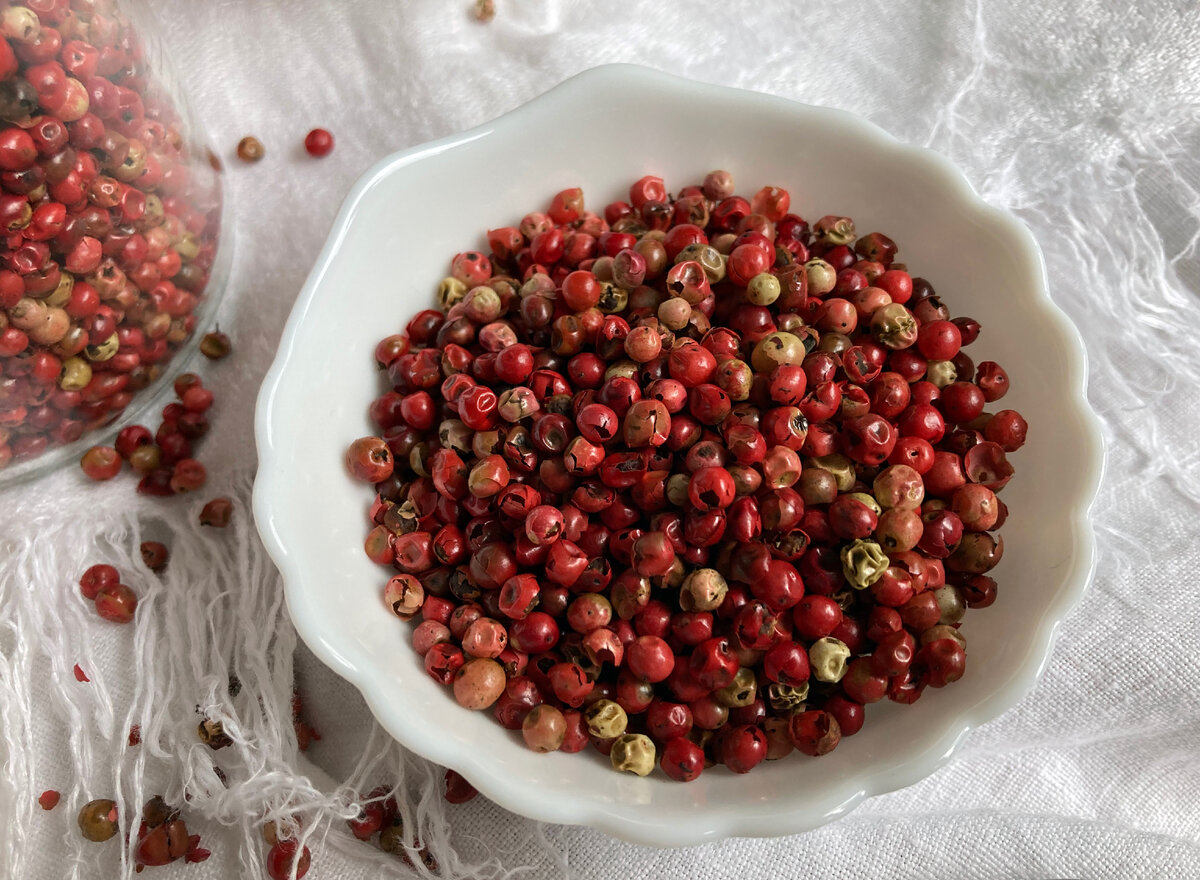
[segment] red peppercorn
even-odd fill
[[[304,142],[305,149],[312,157],[320,158],[329,154],[334,146],[333,136],[326,130],[319,128],[311,130],[305,137]]]
[[[116,623],[128,623],[132,621],[137,605],[137,597],[129,587],[119,582],[101,587],[96,593],[95,602],[97,613],[106,620]]]
[[[669,777],[680,782],[690,782],[699,777],[705,766],[704,752],[700,747],[683,736],[669,740],[663,748],[660,760],[660,766]]]
[[[649,735],[660,742],[666,742],[688,734],[693,724],[691,712],[686,704],[655,700],[646,711],[646,728]]]
[[[113,566],[106,564],[97,564],[88,568],[80,579],[80,589],[84,597],[89,600],[94,600],[101,589],[112,586],[119,583],[119,574]]]
[[[266,864],[269,877],[273,880],[290,880],[293,876],[298,880],[306,874],[310,866],[311,860],[311,855],[307,846],[301,848],[298,842],[293,839],[284,839],[276,842],[268,851]]]
[[[838,722],[831,712],[818,710],[810,710],[792,716],[789,721],[788,731],[793,744],[798,751],[810,756],[821,756],[829,753],[839,744],[842,733]]]
[[[632,207],[639,210],[648,202],[655,201],[664,201],[666,197],[666,191],[663,179],[648,174],[631,185],[629,193]]]
[[[79,463],[85,475],[96,481],[106,481],[116,476],[120,471],[122,460],[116,449],[108,446],[95,446],[85,452]]]
[[[970,422],[981,414],[986,403],[985,395],[976,384],[969,382],[957,381],[943,388],[938,401],[938,406],[946,421],[953,423],[963,423]]]
[[[206,469],[202,463],[194,459],[187,458],[176,463],[170,482],[170,488],[176,495],[196,490],[203,487],[207,478]]]
[[[957,325],[947,320],[939,320],[931,323],[922,325],[918,333],[917,346],[923,356],[929,360],[951,360],[957,355],[962,342],[961,334]]]
[[[1024,446],[1028,426],[1024,418],[1014,410],[1002,410],[991,417],[984,429],[984,435],[988,440],[996,443],[1006,452],[1012,452]]]
[[[631,673],[643,681],[655,683],[665,680],[673,670],[675,663],[674,654],[665,640],[655,635],[641,635],[627,647],[625,666]]]
[[[966,657],[961,643],[955,639],[946,638],[934,641],[926,645],[918,651],[913,661],[919,672],[921,683],[937,688],[958,680],[964,674]]]
[[[511,624],[509,636],[511,643],[516,650],[531,654],[538,654],[552,649],[558,641],[559,631],[557,624],[553,618],[543,612],[534,611],[526,617]]]
[[[809,595],[802,598],[793,610],[793,620],[797,636],[812,641],[830,635],[842,621],[842,610],[835,600],[826,596]]]
[[[841,736],[846,737],[854,735],[861,730],[865,717],[863,705],[840,695],[835,694],[825,702],[824,709],[837,720]]]
[[[871,669],[876,674],[888,677],[899,675],[906,671],[912,663],[916,648],[913,636],[901,628],[880,638],[870,659]]]
[[[698,510],[715,510],[727,508],[733,502],[736,492],[736,487],[729,471],[721,467],[704,467],[693,474],[688,484],[688,500]]]
[[[352,475],[365,482],[376,483],[383,481],[392,474],[393,462],[391,451],[383,440],[377,437],[365,437],[355,441],[347,452],[346,463]]]
[[[693,650],[689,664],[691,671],[695,674],[697,683],[711,691],[731,684],[738,669],[738,661],[727,638],[715,637],[702,642]]]
[[[766,758],[767,740],[761,728],[754,725],[742,725],[726,732],[720,739],[721,761],[731,770],[736,773],[747,773]]]
[[[205,504],[199,516],[200,525],[221,528],[227,527],[231,519],[233,510],[232,502],[226,498],[215,498]]]
[[[803,645],[789,640],[778,642],[769,649],[763,659],[764,673],[769,680],[791,686],[799,686],[809,679],[809,660],[807,651]]]

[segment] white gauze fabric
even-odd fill
[[[347,834],[353,793],[395,783],[407,826],[432,851],[443,877],[783,876],[1036,878],[1200,876],[1200,701],[1192,685],[1200,671],[1195,588],[1200,567],[1198,454],[1200,157],[1200,17],[1187,2],[849,2],[831,5],[500,0],[490,25],[471,20],[468,1],[324,3],[313,0],[159,0],[166,42],[228,168],[238,257],[220,321],[235,339],[235,355],[202,371],[218,396],[212,433],[201,448],[211,482],[198,496],[164,501],[138,498],[128,475],[105,485],[89,485],[74,468],[0,494],[0,859],[0,877],[131,877],[134,863],[118,841],[88,844],[75,829],[75,812],[92,797],[115,797],[128,818],[155,792],[183,805],[188,826],[214,854],[207,863],[152,869],[165,878],[260,877],[265,849],[257,830],[264,817],[299,815],[313,859],[309,878],[360,878],[420,874]],[[1043,680],[1021,705],[970,735],[948,766],[907,790],[871,799],[847,817],[812,833],[774,840],[733,840],[685,850],[658,851],[617,842],[589,829],[543,826],[509,814],[482,798],[454,807],[441,800],[441,770],[399,748],[375,724],[359,697],[299,646],[283,605],[281,584],[254,531],[248,507],[254,466],[253,400],[291,306],[344,194],[360,171],[389,152],[467,128],[517,106],[577,71],[608,60],[636,62],[709,82],[741,86],[858,112],[909,143],[928,145],[955,160],[987,201],[1020,215],[1045,249],[1053,296],[1081,329],[1091,357],[1089,397],[1103,419],[1110,463],[1095,514],[1101,556],[1094,584],[1064,624]],[[134,625],[119,628],[97,619],[74,585],[83,568],[100,560],[115,564],[142,599]],[[237,500],[233,525],[221,532],[196,525],[198,506],[219,493]],[[300,755],[290,723],[293,683],[322,739]],[[235,745],[214,753],[196,739],[197,710],[223,722]],[[166,541],[173,559],[161,578],[143,568],[136,548],[144,536]],[[317,124],[335,133],[337,149],[321,162],[303,156],[300,141]],[[267,158],[249,167],[231,157],[237,140],[251,132],[266,144]],[[50,787],[64,792],[57,810],[41,812],[35,797]],[[133,723],[141,724],[142,745],[125,744]],[[530,132],[530,150],[554,132]],[[74,680],[76,662],[92,681]],[[231,672],[243,687],[230,697]]]

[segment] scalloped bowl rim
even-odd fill
[[[944,765],[969,730],[999,716],[1032,690],[1049,659],[1062,618],[1079,602],[1095,570],[1095,541],[1088,518],[1105,467],[1100,425],[1086,398],[1086,353],[1079,332],[1048,295],[1045,263],[1031,232],[1016,218],[983,202],[960,171],[946,159],[930,150],[905,145],[877,126],[846,111],[800,104],[784,98],[700,83],[632,65],[607,65],[583,72],[507,114],[471,130],[401,151],[381,160],[364,173],[349,192],[287,321],[275,359],[258,394],[255,428],[260,467],[253,494],[253,511],[263,542],[283,576],[288,607],[299,634],[318,658],[361,691],[374,714],[392,735],[422,756],[460,772],[495,803],[536,820],[589,825],[620,838],[645,845],[684,846],[735,836],[777,836],[810,830],[850,811],[866,797],[912,785]],[[401,710],[374,678],[370,660],[353,641],[332,634],[304,599],[310,582],[302,558],[304,549],[285,539],[276,527],[272,504],[284,474],[271,466],[278,452],[273,431],[276,396],[295,353],[296,337],[348,232],[356,208],[373,186],[399,169],[507,128],[515,128],[560,105],[571,95],[593,89],[649,89],[676,95],[736,94],[738,100],[772,113],[790,111],[867,142],[879,152],[897,153],[939,179],[947,197],[1016,247],[1024,264],[1018,270],[1033,287],[1039,315],[1065,351],[1069,403],[1087,430],[1078,458],[1084,474],[1070,526],[1075,539],[1069,564],[1047,613],[1036,625],[1028,655],[1005,686],[984,697],[946,726],[942,734],[889,766],[850,776],[833,791],[822,792],[814,807],[735,813],[713,808],[685,823],[644,824],[623,815],[619,805],[580,798],[528,796],[492,768],[477,752],[465,752]]]

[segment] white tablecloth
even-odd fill
[[[255,877],[265,851],[255,829],[264,808],[292,804],[317,828],[311,878],[366,878],[403,870],[329,819],[348,788],[367,788],[403,773],[409,819],[435,851],[446,877],[516,876],[1113,878],[1200,877],[1200,659],[1196,588],[1200,567],[1199,350],[1200,22],[1194,4],[997,0],[987,3],[568,3],[549,0],[498,0],[495,21],[476,24],[465,1],[326,3],[313,0],[159,0],[167,43],[227,168],[236,214],[237,260],[221,321],[236,341],[235,357],[204,369],[218,397],[214,431],[202,450],[212,478],[202,497],[162,502],[136,498],[131,478],[91,486],[72,468],[0,496],[0,875],[33,878],[119,876],[120,846],[82,843],[73,816],[86,799],[119,793],[136,806],[151,792],[193,796],[184,816],[214,854],[205,864],[154,869],[167,878]],[[907,142],[930,145],[958,163],[985,198],[1025,219],[1046,250],[1053,295],[1082,329],[1092,361],[1089,395],[1106,426],[1110,466],[1094,516],[1102,553],[1095,581],[1081,605],[1066,619],[1042,682],[1018,707],[970,735],[952,762],[923,783],[868,802],[840,821],[809,834],[776,840],[733,840],[689,850],[662,852],[621,844],[588,829],[538,826],[480,799],[456,808],[440,804],[440,771],[388,745],[358,697],[299,646],[282,607],[281,585],[249,523],[253,402],[286,317],[345,191],[364,168],[387,153],[475,125],[517,106],[579,70],[608,61],[636,62],[709,82],[738,85],[859,112]],[[144,598],[134,629],[98,622],[77,596],[76,577],[95,561],[114,561]],[[196,705],[230,719],[238,745],[214,754],[194,739]],[[309,718],[324,738],[298,758],[288,722],[293,666]],[[169,536],[174,561],[161,581],[134,562],[140,531]],[[223,491],[241,500],[231,529],[219,533],[193,525],[199,503]],[[317,124],[335,133],[337,149],[321,162],[303,156],[300,140]],[[268,157],[252,167],[233,159],[233,145],[248,132],[264,141]],[[59,809],[45,814],[33,802],[48,787],[65,793]],[[228,698],[224,678],[232,667],[247,685],[236,701]],[[123,746],[131,722],[142,724],[143,745]],[[231,781],[227,792],[212,774],[215,760]],[[75,662],[86,667],[91,684],[74,681]]]

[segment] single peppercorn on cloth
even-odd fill
[[[106,485],[87,484],[75,467],[0,494],[0,877],[133,877],[134,865],[119,836],[101,845],[81,839],[74,816],[89,798],[115,798],[128,825],[151,794],[163,793],[213,856],[206,862],[154,868],[157,877],[194,879],[263,876],[262,819],[296,815],[313,858],[309,878],[454,877],[1184,878],[1200,876],[1200,638],[1196,572],[1200,570],[1200,351],[1193,342],[1200,311],[1200,16],[1191,2],[1112,3],[1099,0],[855,3],[816,8],[781,2],[662,4],[497,0],[493,22],[473,21],[469,0],[327,4],[312,0],[162,0],[154,5],[181,79],[226,166],[238,258],[220,320],[236,344],[231,358],[199,366],[218,399],[202,453],[211,481],[198,495],[162,501],[137,497],[128,474]],[[927,145],[956,161],[985,199],[1022,217],[1043,245],[1054,297],[1081,329],[1092,359],[1088,396],[1103,419],[1110,460],[1094,521],[1100,544],[1099,568],[1087,597],[1065,621],[1042,682],[1018,707],[968,735],[953,760],[919,785],[868,801],[840,821],[805,835],[660,851],[616,842],[588,829],[537,825],[479,798],[455,807],[441,799],[441,770],[399,748],[374,723],[359,696],[300,647],[285,610],[280,580],[257,538],[250,516],[253,402],[289,310],[343,196],[361,171],[386,153],[473,126],[515,107],[584,68],[610,60],[642,63],[707,82],[736,85],[859,112],[908,143]],[[414,854],[415,869],[347,833],[354,793],[394,782],[406,825],[438,862],[434,873]],[[81,570],[99,561],[115,564],[142,600],[133,625],[103,623],[77,593]],[[236,501],[227,530],[201,529],[196,516],[204,501],[223,493]],[[136,548],[146,538],[165,541],[172,559],[161,578],[144,568]],[[303,154],[304,133],[319,125],[334,133],[336,149],[321,161]],[[293,685],[300,690],[302,716],[322,737],[300,754],[292,722]],[[195,734],[201,719],[220,720],[233,745],[213,752]],[[266,158],[250,166],[234,158],[235,144],[250,133],[266,145]],[[779,181],[752,180],[752,169],[735,169],[742,192]],[[62,803],[45,813],[36,802],[45,789],[62,791]],[[696,119],[697,136],[721,119]],[[479,217],[480,230],[508,218]]]

